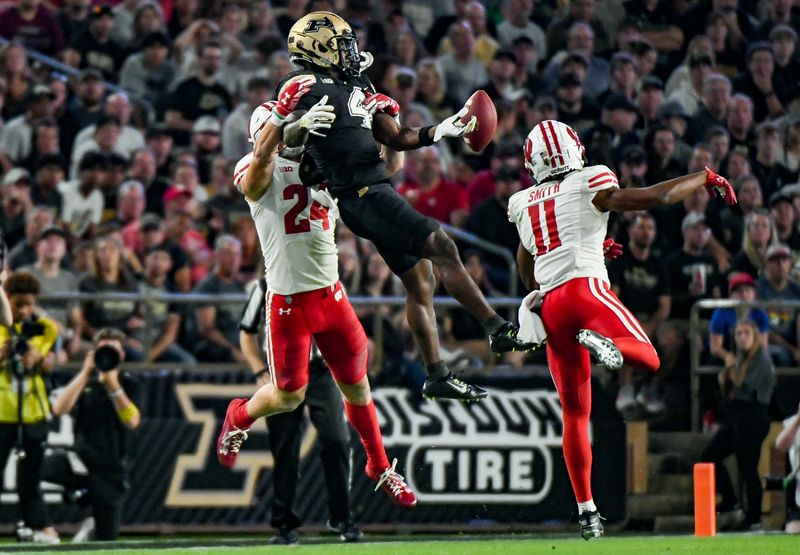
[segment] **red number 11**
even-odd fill
[[[555,212],[555,199],[551,199],[543,202],[545,216],[544,220],[547,230],[549,242],[545,246],[544,239],[543,224],[539,204],[536,204],[528,207],[528,213],[531,220],[532,229],[534,237],[536,249],[535,255],[538,256],[545,254],[560,246],[561,242],[557,226]]]

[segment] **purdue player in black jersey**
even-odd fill
[[[515,350],[529,350],[535,346],[517,339],[517,328],[494,311],[464,269],[455,245],[435,220],[423,216],[411,207],[391,186],[379,143],[395,151],[404,151],[430,145],[445,137],[461,137],[475,126],[474,119],[465,125],[460,120],[466,109],[434,126],[417,129],[401,127],[396,118],[399,108],[394,100],[376,93],[369,80],[361,74],[362,57],[358,51],[354,32],[342,18],[331,12],[312,12],[296,22],[289,32],[288,47],[292,62],[303,68],[288,75],[278,86],[278,92],[295,79],[312,77],[314,82],[293,113],[299,116],[326,95],[337,119],[324,135],[303,133],[302,126],[290,125],[285,128],[284,139],[289,147],[305,143],[306,152],[323,176],[329,190],[337,199],[342,220],[354,233],[373,242],[393,272],[400,277],[407,291],[407,319],[421,349],[428,377],[423,388],[424,396],[472,401],[484,399],[487,391],[453,377],[441,359],[433,302],[434,279],[431,262],[437,266],[446,289],[484,325],[493,351],[499,353]]]

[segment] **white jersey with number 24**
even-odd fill
[[[298,175],[299,163],[276,156],[271,185],[257,201],[247,200],[260,242],[265,263],[265,276],[269,290],[280,295],[289,295],[322,288],[338,282],[338,258],[334,235],[335,224],[338,214],[335,202],[327,191],[303,186]],[[250,152],[237,165],[238,172],[233,178],[238,183],[253,157]]]
[[[606,166],[598,165],[571,172],[563,179],[550,181],[519,191],[509,199],[508,219],[516,225],[523,245],[535,258],[534,277],[543,292],[550,291],[574,278],[593,277],[609,282],[603,252],[603,244],[607,232],[608,212],[602,212],[593,205],[592,200],[597,192],[618,186],[618,181],[614,173]]]

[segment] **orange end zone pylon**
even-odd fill
[[[695,532],[695,536],[702,537],[714,536],[716,532],[716,511],[715,470],[714,463],[698,463],[694,465],[693,474]]]

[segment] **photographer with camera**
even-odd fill
[[[117,539],[124,495],[128,488],[128,467],[132,434],[141,422],[140,412],[134,401],[136,389],[135,383],[129,375],[121,372],[120,366],[125,357],[125,334],[115,328],[102,328],[93,337],[93,348],[85,357],[82,368],[59,394],[53,405],[53,413],[56,417],[72,412],[74,419],[75,440],[74,451],[85,469],[74,467],[68,452],[55,453],[46,458],[43,473],[44,480],[62,485],[68,493],[86,490],[85,498],[92,507],[93,517],[87,518],[73,541],[91,539],[102,540]]]
[[[59,543],[58,535],[49,523],[40,487],[44,445],[48,432],[47,420],[50,410],[43,374],[51,371],[54,363],[53,347],[58,337],[57,324],[51,320],[34,313],[40,288],[39,283],[30,273],[16,272],[6,280],[4,270],[0,275],[0,376],[0,470],[4,469],[12,448],[18,456],[17,483],[23,525],[17,531],[19,539],[52,544]]]

